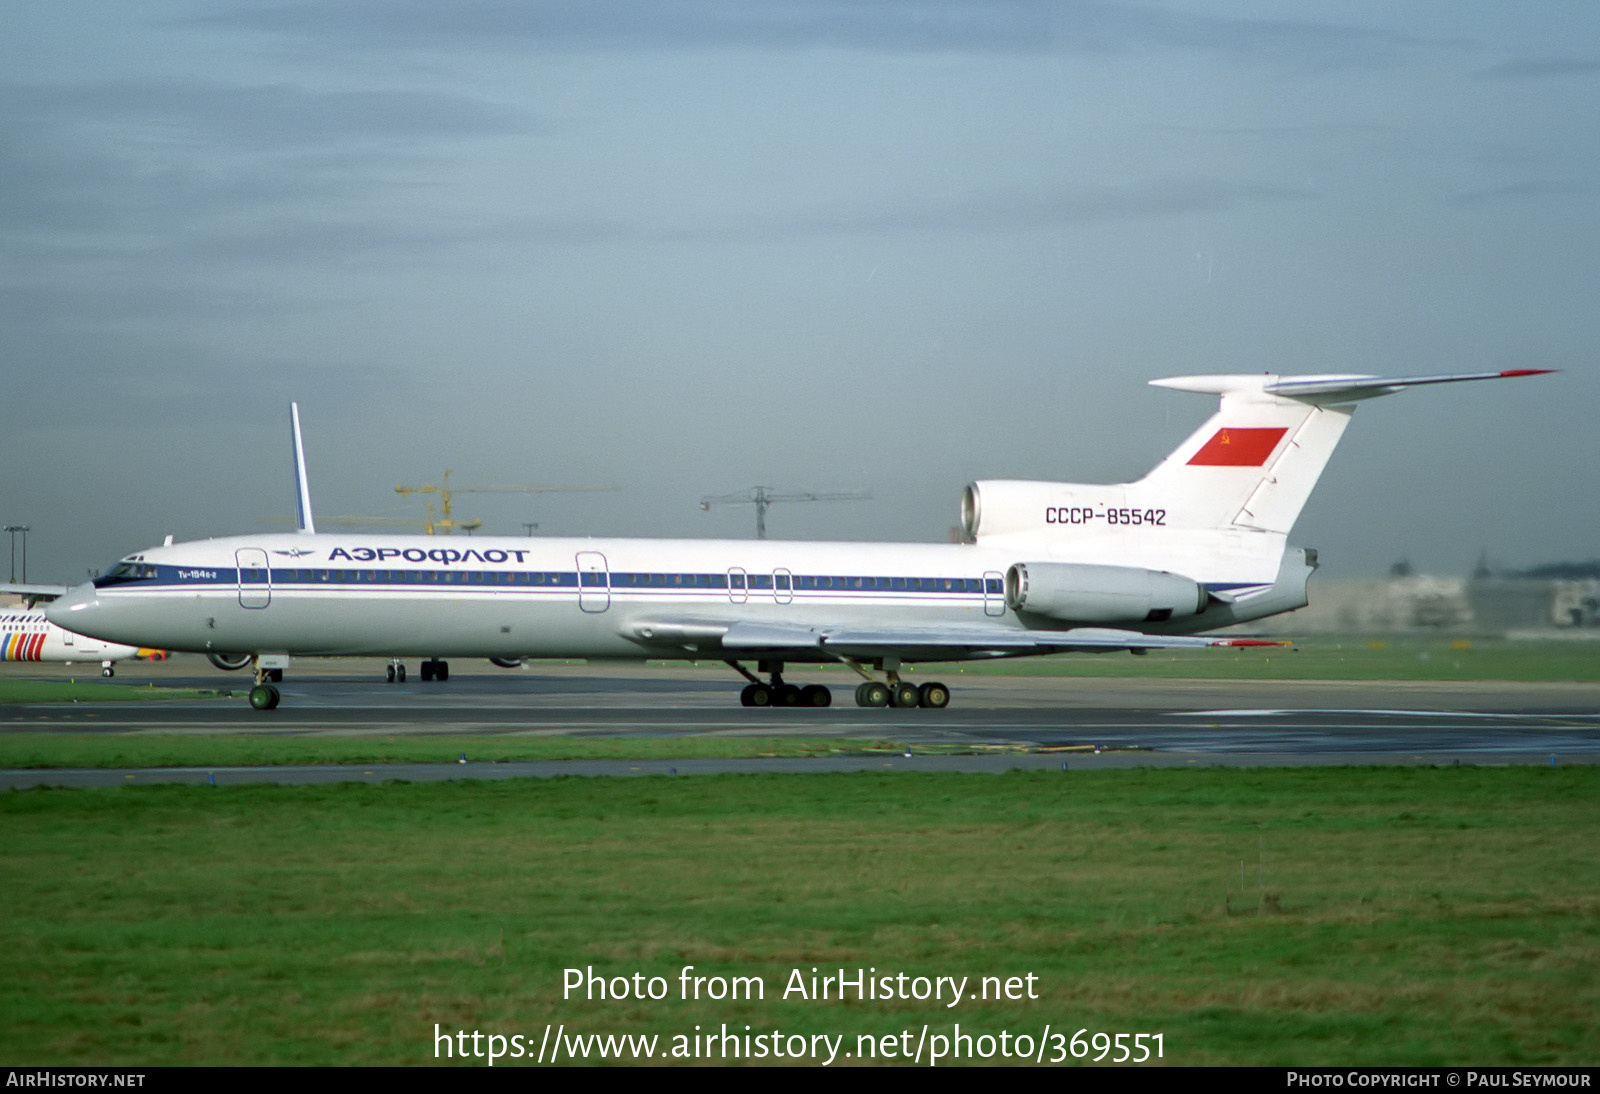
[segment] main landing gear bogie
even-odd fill
[[[447,661],[434,658],[419,663],[419,678],[424,682],[438,681],[443,682],[449,679],[449,665]],[[404,663],[396,658],[386,668],[386,683],[406,683],[407,671]]]
[[[758,666],[760,672],[769,674],[770,680],[765,682],[739,662],[728,659],[727,664],[751,682],[740,692],[740,703],[746,707],[829,707],[832,703],[831,690],[821,685],[799,686],[783,682],[783,662],[761,661]],[[872,679],[865,670],[849,662],[861,674],[869,678],[855,689],[855,703],[862,707],[928,708],[941,710],[950,703],[950,691],[943,683],[932,682],[919,686],[899,679],[897,662],[887,667],[888,683]]]
[[[857,687],[855,695],[857,705],[864,707],[892,707],[900,709],[921,708],[941,709],[949,705],[950,695],[949,688],[941,683],[932,682],[919,686],[903,681],[891,685],[868,680]]]
[[[741,692],[741,705],[751,707],[781,706],[822,708],[830,706],[832,702],[831,690],[821,685],[810,685],[803,687],[791,684],[780,684],[775,686],[758,682],[747,685]]]

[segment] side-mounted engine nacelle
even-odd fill
[[[1207,591],[1194,580],[1171,573],[1130,567],[1048,562],[1014,563],[1005,574],[1005,597],[1012,611],[1032,613],[1071,623],[1117,623],[1156,622],[1200,613],[1209,600]]]

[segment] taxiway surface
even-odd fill
[[[198,658],[159,665],[127,665],[106,687],[160,685],[233,689],[232,698],[155,702],[53,704],[0,707],[0,732],[378,734],[440,737],[441,763],[159,771],[0,771],[0,785],[105,785],[139,781],[320,781],[755,771],[916,770],[998,770],[1027,767],[1420,763],[1600,763],[1600,685],[1402,682],[1217,681],[995,676],[942,672],[955,697],[946,710],[863,709],[850,702],[852,682],[838,672],[827,681],[843,704],[823,709],[749,709],[738,706],[739,681],[724,669],[539,664],[515,671],[457,663],[448,682],[386,684],[380,661],[295,662],[276,711],[253,712],[243,698],[247,677],[216,672]],[[903,742],[911,755],[775,760],[586,761],[462,765],[449,737],[498,734],[795,736]],[[39,679],[72,676],[72,666],[28,666]],[[974,750],[972,755],[917,755],[926,746]]]

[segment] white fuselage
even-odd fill
[[[697,620],[789,626],[944,628],[978,625],[1027,632],[1030,625],[1005,605],[1004,573],[1020,554],[968,545],[836,543],[730,540],[463,538],[285,534],[210,540],[147,549],[51,607],[53,616],[112,639],[193,652],[267,652],[309,655],[638,658],[713,657],[697,644],[664,642],[653,624],[667,621],[680,630]],[[1251,618],[1243,600],[1161,630],[1189,634]],[[1287,610],[1304,602],[1301,576],[1298,601],[1255,613]]]

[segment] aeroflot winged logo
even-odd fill
[[[1248,428],[1230,427],[1221,429],[1207,441],[1189,461],[1189,465],[1208,466],[1258,467],[1264,464],[1286,432],[1285,428]]]

